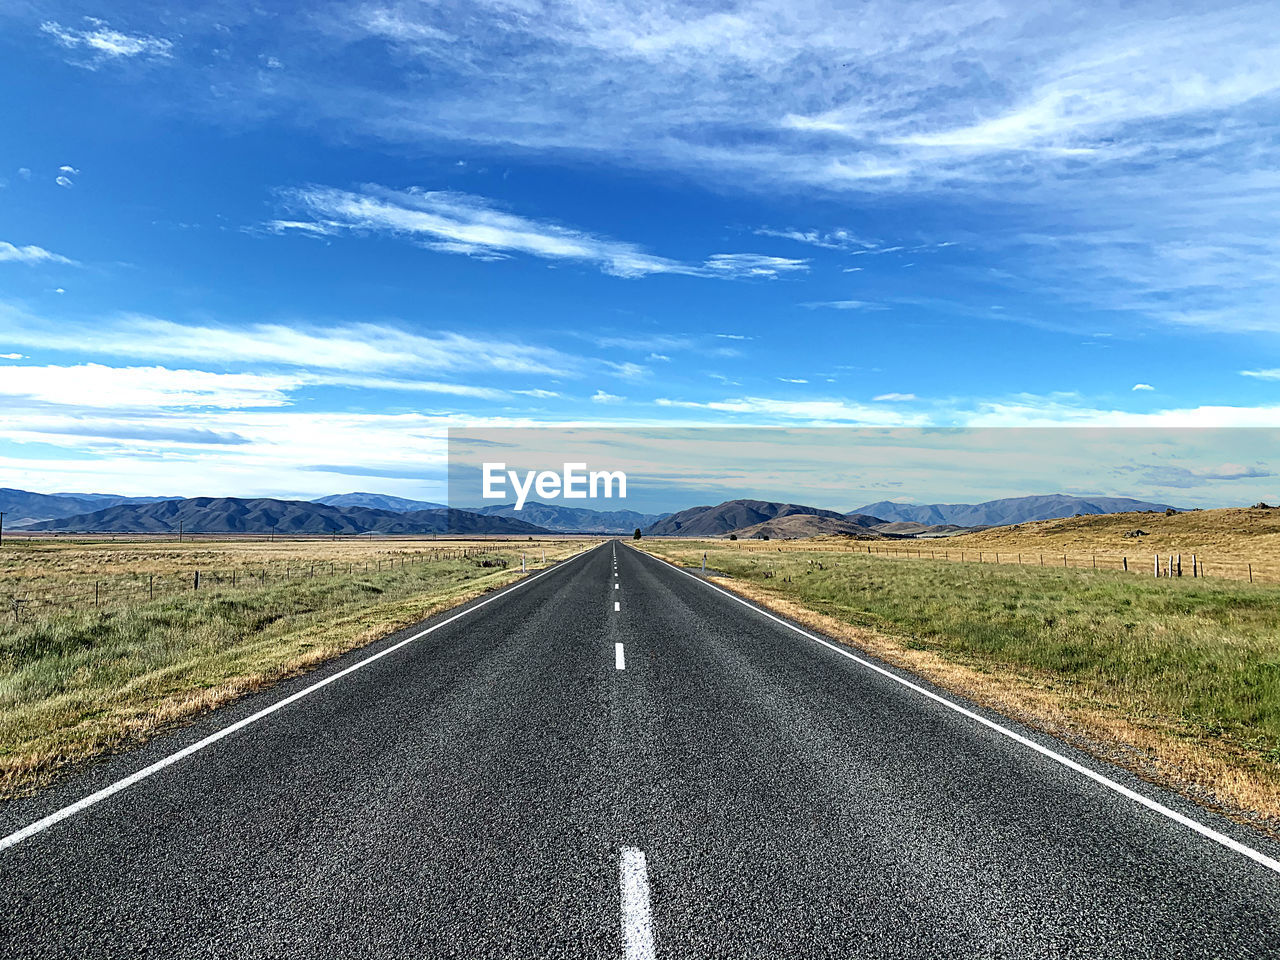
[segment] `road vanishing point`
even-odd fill
[[[756,958],[1280,958],[1280,845],[1063,744],[751,605],[701,578],[613,540],[596,548],[168,733],[0,808],[0,957],[11,958],[161,957]]]

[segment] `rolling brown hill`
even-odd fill
[[[839,512],[796,504],[744,499],[725,501],[717,506],[698,506],[672,514],[651,525],[643,532],[655,536],[691,536],[714,537],[777,518],[800,514],[859,524]],[[879,522],[878,518],[870,518]]]
[[[1182,512],[1171,515],[1141,512],[1086,516],[1019,524],[954,535],[945,542],[949,548],[999,549],[1005,551],[1088,553],[1147,556],[1157,553],[1195,553],[1209,561],[1215,560],[1280,564],[1280,508],[1228,508]],[[1143,536],[1133,535],[1141,529]]]

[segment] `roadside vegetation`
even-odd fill
[[[1084,745],[1143,774],[1274,829],[1280,824],[1280,587],[1221,580],[1143,578],[1112,571],[969,564],[924,559],[906,560],[837,552],[747,552],[723,541],[649,540],[643,546],[657,555],[688,566],[700,565],[705,550],[709,567],[731,588],[988,705]]]
[[[531,571],[580,551],[588,541],[554,540],[536,544],[515,541],[478,556],[432,559],[365,572],[362,564],[352,571],[234,588],[224,585],[155,599],[70,610],[0,625],[0,796],[10,796],[40,786],[71,764],[140,742],[156,731],[316,665],[440,611],[520,578],[522,552]],[[340,547],[348,560],[358,551],[421,551],[423,543],[298,541],[287,544],[227,541],[179,544],[150,542],[122,545],[57,543],[56,549],[29,543],[24,556],[5,542],[5,574],[11,579],[22,562],[33,578],[51,580],[169,569],[261,564],[263,549],[286,551],[299,564],[310,556],[327,563]]]

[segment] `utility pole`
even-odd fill
[[[183,537],[183,522],[180,518],[179,525],[179,541],[181,544]]]
[[[0,512],[0,544],[4,543],[3,542],[3,520],[6,512]]]

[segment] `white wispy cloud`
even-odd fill
[[[50,350],[158,360],[209,361],[213,343],[220,363],[276,364],[291,367],[365,373],[427,370],[452,373],[476,372],[571,376],[579,374],[588,361],[553,349],[496,337],[485,338],[453,332],[416,333],[384,324],[361,323],[336,325],[259,323],[240,326],[180,323],[160,318],[128,314],[80,322],[61,320],[54,323],[0,302],[0,333],[8,343]]]
[[[69,366],[48,365],[6,366],[0,381],[0,396],[25,399],[58,406],[97,409],[142,409],[200,407],[231,408],[284,406],[290,402],[287,391],[297,386],[296,377],[237,373],[229,374],[189,369],[171,369],[163,367],[113,367],[88,363]]]
[[[841,228],[825,231],[814,229],[803,230],[797,229],[780,229],[761,227],[753,232],[758,235],[782,238],[830,250],[865,250],[874,249],[880,245],[876,242],[859,238],[849,230]]]
[[[808,261],[750,253],[713,254],[701,263],[688,263],[650,254],[635,244],[504,211],[485,198],[453,191],[393,190],[370,183],[357,191],[315,186],[284,191],[284,200],[292,209],[313,215],[313,220],[277,219],[266,224],[274,232],[304,231],[311,234],[384,233],[413,239],[431,250],[487,258],[521,255],[586,263],[617,277],[636,277],[659,274],[730,278],[775,277],[782,273],[806,270]]]
[[[914,401],[918,399],[914,393],[888,392],[874,397],[872,402],[901,402]]]
[[[1263,369],[1245,370],[1240,371],[1240,375],[1257,379],[1273,381],[1280,380],[1280,368]]]
[[[1280,405],[1206,405],[1137,412],[1092,405],[1074,394],[1035,395],[1019,394],[1005,398],[976,401],[964,408],[951,408],[950,412],[936,416],[940,425],[983,427],[1049,427],[1216,428],[1280,427]]]
[[[80,65],[93,66],[106,61],[131,58],[166,59],[172,56],[173,42],[167,39],[146,34],[130,34],[114,29],[105,21],[94,18],[85,18],[85,30],[68,27],[52,20],[43,22],[40,26],[41,31],[52,38],[62,47],[87,56],[87,61],[80,61]]]
[[[887,309],[886,305],[867,301],[852,299],[846,300],[822,301],[807,302],[801,305],[807,308],[812,309],[826,308],[840,310],[863,310],[878,311]]]
[[[808,260],[750,254],[716,254],[708,258],[701,269],[700,275],[722,275],[728,277],[775,277],[783,273],[803,272],[809,269]]]
[[[335,49],[367,59],[371,37],[384,45],[388,81],[312,88],[304,108],[321,120],[344,122],[382,139],[414,143],[431,138],[614,161],[760,189],[808,187],[946,203],[1051,225],[1059,245],[1052,251],[1021,250],[1036,269],[1023,271],[1042,293],[1170,323],[1230,330],[1276,329],[1276,237],[1280,237],[1280,180],[1265,159],[1279,131],[1280,52],[1271,4],[1249,2],[1194,9],[1088,3],[1074,8],[877,0],[861,5],[856,34],[844,28],[847,11],[833,0],[802,4],[740,3],[702,12],[664,3],[611,5],[577,0],[516,14],[508,0],[411,5],[357,2],[325,27]],[[872,252],[857,230],[761,227],[761,233],[852,254]],[[987,228],[985,239],[1012,251],[1018,239]]]
[[[1131,389],[1133,391],[1152,391],[1155,389],[1152,385],[1144,383],[1135,383]]]
[[[792,400],[763,397],[742,397],[711,401],[687,401],[660,397],[654,402],[660,407],[687,409],[750,417],[755,422],[771,423],[801,421],[812,423],[841,423],[874,426],[925,426],[931,422],[926,414],[903,414],[884,407],[875,407],[839,399]]]
[[[186,368],[125,366],[121,367],[92,363],[68,365],[6,365],[0,384],[0,396],[36,401],[47,406],[109,410],[176,409],[191,407],[236,408],[280,407],[294,404],[300,391],[314,387],[334,387],[365,391],[421,393],[485,400],[502,400],[509,393],[497,388],[429,380],[307,372],[253,373],[228,373]],[[545,391],[524,391],[533,396],[556,395]],[[3,359],[26,359],[20,354],[7,354]]]
[[[592,402],[599,404],[613,404],[625,401],[625,397],[608,393],[602,389],[598,389],[595,394],[591,397]]]
[[[0,241],[0,262],[18,262],[28,264],[51,263],[67,265],[72,265],[75,261],[36,245],[19,246],[5,241]]]
[[[806,384],[810,381],[806,379],[798,378],[778,377],[777,379],[782,382],[797,384]]]

